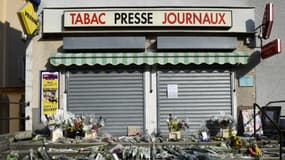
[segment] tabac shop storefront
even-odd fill
[[[236,116],[238,102],[238,94],[242,92],[235,80],[238,76],[236,72],[247,66],[252,49],[248,48],[247,37],[252,37],[253,33],[247,24],[254,16],[252,8],[195,8],[115,8],[62,9],[52,8],[43,8],[43,35],[48,38],[53,37],[63,37],[59,45],[53,49],[49,57],[47,70],[59,71],[61,76],[60,91],[60,104],[67,110],[77,114],[93,114],[104,117],[106,125],[105,129],[113,135],[127,135],[127,126],[139,126],[150,131],[156,131],[164,135],[168,132],[166,122],[169,112],[182,119],[187,119],[190,123],[191,132],[197,131],[202,123],[207,119],[222,112]],[[251,71],[246,74],[255,75]]]

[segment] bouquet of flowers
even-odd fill
[[[83,130],[85,134],[85,138],[87,138],[96,137],[98,132],[100,128],[104,127],[104,120],[101,115],[98,120],[95,117],[95,115],[87,115],[89,116],[84,116],[83,120],[83,126],[84,124]]]
[[[232,116],[230,115],[228,115],[223,112],[222,111],[220,115],[211,117],[210,120],[208,120],[206,121],[208,129],[210,127],[226,128],[231,127],[233,126],[235,122]]]
[[[172,114],[169,114],[169,119],[167,121],[168,128],[170,132],[174,132],[184,130],[188,128],[189,128],[189,127],[186,121],[184,120],[180,120],[176,118],[172,117]]]
[[[220,132],[221,129],[225,129],[234,127],[235,123],[235,122],[232,116],[230,115],[228,115],[223,112],[221,112],[220,115],[217,115],[213,116],[208,120],[206,120],[206,127],[209,129],[211,137],[212,136],[217,136]]]
[[[82,117],[81,117],[77,116],[79,117],[69,119],[68,118],[66,127],[67,135],[68,137],[73,138],[76,136],[82,136],[83,134],[83,122]]]
[[[104,118],[103,120],[102,116],[100,116],[99,119],[96,124],[93,124],[92,129],[96,130],[96,131],[101,128],[104,127],[105,123],[104,122]]]

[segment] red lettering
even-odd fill
[[[83,24],[83,22],[80,14],[77,14],[76,21],[75,19],[75,24],[79,24],[77,23]]]
[[[101,18],[107,14],[104,13],[100,13],[98,17],[97,18],[97,14],[95,12],[92,17],[92,19],[90,23],[91,24],[95,23],[98,24],[105,24],[106,22]]]
[[[101,18],[103,17],[107,14],[103,13],[100,13],[99,16],[99,20],[100,24],[105,24],[106,22]]]
[[[69,14],[71,17],[71,22],[73,25],[80,24],[94,24],[92,23],[99,24],[106,24],[105,20],[104,19],[104,15],[105,17],[106,13],[100,13],[98,17],[96,13],[93,13],[92,18],[90,14],[91,13],[71,13]]]
[[[192,15],[191,13],[186,13],[186,23],[188,24],[192,24],[192,19],[191,21]]]
[[[76,14],[74,13],[70,13],[71,18],[72,20],[72,24],[76,23],[75,22],[75,19],[74,18]]]
[[[163,24],[177,24],[181,25],[186,24],[206,24],[204,25],[211,24],[226,24],[226,20],[225,19],[226,13],[222,13],[204,12],[165,12],[163,15],[162,25]]]
[[[171,12],[172,13],[169,13],[168,17],[168,21],[170,24],[174,24],[176,21],[177,20],[176,17],[175,13]],[[171,15],[173,17],[171,20]]]
[[[209,24],[211,24],[211,22],[209,18],[208,13],[206,13],[203,20],[203,24],[205,24],[207,22]]]
[[[219,15],[220,19],[219,24],[224,23],[222,24],[226,24],[225,19],[224,21],[225,13],[219,13]]]
[[[164,13],[164,18],[162,22],[162,24],[166,24],[167,22],[167,13]]]
[[[93,13],[92,20],[91,19],[91,23],[92,25],[95,21],[96,24],[98,24],[97,16],[96,13]]]
[[[177,13],[177,20],[179,24],[181,24],[185,23],[185,13],[179,14],[181,13]]]
[[[196,21],[199,22],[200,25],[202,22],[202,17],[201,19],[202,15],[200,12],[198,17],[198,14],[194,13],[193,16],[193,23],[196,24]]]
[[[90,17],[88,13],[84,13],[84,24],[89,24],[90,22],[89,16]]]
[[[211,13],[211,20],[212,24],[217,24],[218,22],[218,13],[216,13],[214,17],[213,13]]]

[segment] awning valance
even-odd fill
[[[116,65],[120,64],[127,65],[134,64],[138,65],[145,64],[151,65],[156,64],[164,65],[165,64],[174,64],[172,65],[179,64],[216,64],[244,64],[248,63],[249,53],[233,52],[148,52],[138,53],[134,52],[132,53],[57,53],[53,54],[50,58],[50,63],[55,66],[64,65],[64,66],[77,65],[79,66],[84,65],[108,65],[106,64]]]

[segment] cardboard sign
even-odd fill
[[[243,134],[248,136],[252,136],[254,133],[254,124],[253,109],[243,109],[245,110],[241,110],[242,118],[243,130],[244,130]],[[256,134],[260,134],[261,135],[263,134],[261,118],[260,114],[256,114]]]
[[[142,127],[138,126],[128,126],[128,136],[137,136],[142,135]]]

